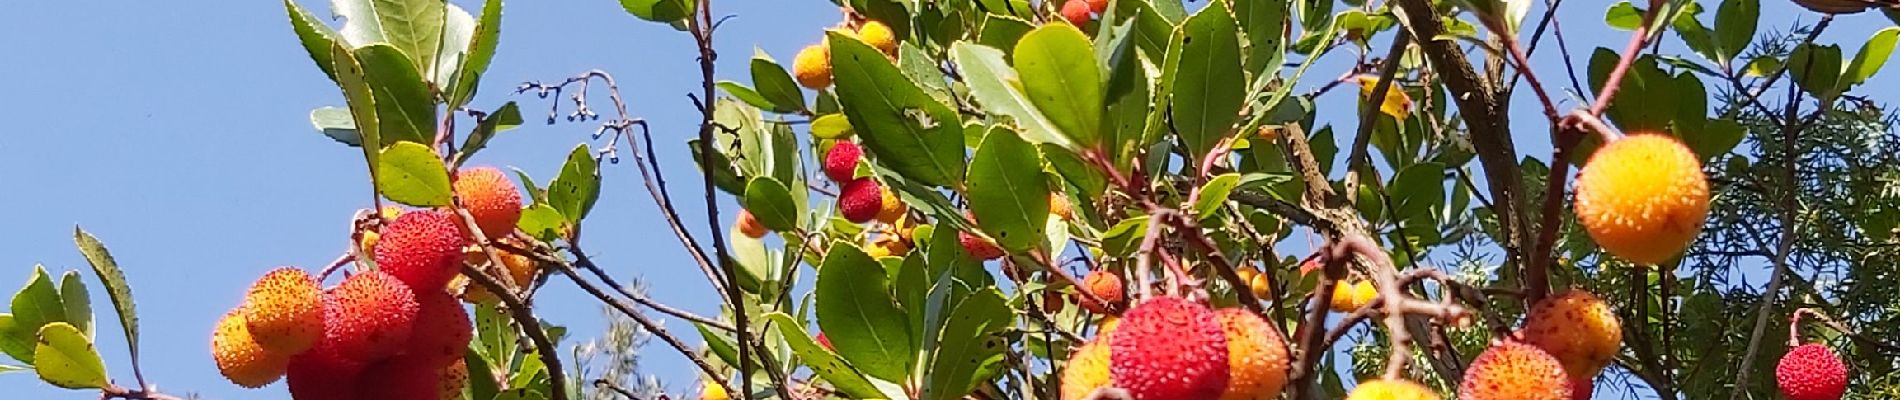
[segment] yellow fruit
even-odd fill
[[[1352,295],[1352,299],[1356,306],[1355,309],[1364,307],[1372,303],[1373,300],[1377,298],[1379,294],[1376,287],[1369,281],[1362,281],[1354,285]]]
[[[749,210],[741,209],[736,217],[735,226],[736,230],[747,237],[755,239],[762,238],[768,231]]]
[[[248,330],[246,321],[239,310],[232,310],[219,321],[212,337],[212,355],[220,373],[233,383],[248,388],[257,388],[274,382],[283,376],[289,362],[289,354],[271,352],[256,343]]]
[[[861,40],[891,57],[895,57],[898,49],[898,39],[895,32],[887,25],[877,21],[869,21],[856,31]]]
[[[1460,384],[1458,398],[1464,400],[1572,400],[1571,383],[1562,366],[1556,359],[1537,347],[1513,341],[1503,341],[1493,345],[1473,360]]]
[[[828,46],[822,44],[808,45],[796,55],[793,65],[794,77],[801,85],[814,90],[822,90],[831,85],[832,81],[832,68]]]
[[[452,362],[440,371],[440,386],[441,400],[457,400],[462,399],[462,392],[467,383],[468,377],[468,371],[464,362]]]
[[[710,379],[703,379],[701,389],[699,400],[730,400],[730,396],[723,386],[717,382]]]
[[[1285,343],[1275,329],[1259,316],[1241,308],[1229,308],[1216,311],[1215,317],[1222,325],[1227,338],[1229,357],[1229,374],[1228,385],[1220,400],[1244,400],[1269,398],[1279,393],[1287,381],[1287,374],[1290,364]]]
[[[537,264],[531,257],[507,251],[498,250],[497,254],[502,260],[501,266],[508,271],[510,277],[517,286],[528,284],[533,277]],[[494,294],[481,285],[472,283],[467,285],[462,297],[467,302],[477,304],[493,304],[500,300]],[[467,262],[473,265],[485,265],[487,258],[486,253],[478,247],[471,247],[466,250]]]
[[[1272,298],[1274,294],[1272,285],[1265,274],[1254,274],[1249,281],[1249,289],[1257,298],[1266,299]]]
[[[1110,364],[1110,348],[1103,339],[1108,336],[1104,334],[1074,350],[1063,372],[1061,379],[1061,400],[1075,400],[1083,398],[1096,389],[1111,383]]]
[[[1104,317],[1098,324],[1098,330],[1097,334],[1101,336],[1105,336],[1113,332],[1119,325],[1120,321],[1119,317],[1112,315]]]
[[[377,245],[380,240],[380,236],[379,232],[366,230],[361,233],[359,244],[361,251],[365,254],[372,254],[376,245]]]
[[[379,212],[381,217],[386,220],[392,220],[400,216],[405,211],[401,208],[393,205],[387,205],[380,208]]]
[[[902,257],[906,255],[910,249],[909,245],[904,239],[893,234],[881,234],[864,248],[865,252],[873,258],[877,258],[889,256]]]
[[[1235,271],[1241,282],[1251,283],[1254,277],[1260,273],[1258,270],[1251,266],[1243,266],[1235,269]]]
[[[1708,212],[1710,193],[1698,156],[1676,139],[1665,135],[1639,133],[1611,142],[1596,151],[1578,174],[1575,198],[1575,208],[1578,219],[1592,238],[1607,252],[1628,260],[1645,264],[1660,264],[1675,257],[1691,244],[1702,228]]]
[[[1375,380],[1362,383],[1349,394],[1346,400],[1439,400],[1438,396],[1430,389],[1409,381],[1399,380],[1395,381],[1381,380]]]
[[[1073,208],[1067,197],[1058,193],[1052,193],[1050,197],[1050,213],[1057,216],[1066,221],[1073,219]]]
[[[310,348],[322,337],[324,326],[320,287],[316,279],[303,270],[293,267],[282,267],[266,273],[250,288],[240,309],[249,334],[258,345],[274,353],[288,355],[302,352]]]
[[[894,224],[905,215],[908,210],[906,205],[902,201],[888,186],[880,186],[880,207],[875,219],[886,224]]]
[[[1620,322],[1608,305],[1592,294],[1582,290],[1572,289],[1565,292],[1542,300],[1531,309],[1520,333],[1525,342],[1539,347],[1558,359],[1572,378],[1581,379],[1593,378],[1608,365],[1619,351],[1622,336]]]
[[[1344,281],[1337,283],[1330,299],[1331,306],[1334,311],[1344,313],[1354,312],[1370,303],[1378,294],[1376,288],[1368,280],[1361,280],[1349,283]]]

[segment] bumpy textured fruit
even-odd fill
[[[1334,312],[1351,313],[1369,304],[1378,294],[1375,286],[1369,280],[1359,280],[1353,282],[1341,281],[1336,283],[1335,288],[1330,298],[1330,306]]]
[[[880,208],[875,218],[879,221],[888,224],[896,224],[908,212],[908,208],[896,194],[894,191],[887,187],[880,187]]]
[[[1086,0],[1067,0],[1063,5],[1060,11],[1065,20],[1071,24],[1080,27],[1088,23],[1091,19],[1091,8],[1089,4]]]
[[[1082,290],[1086,290],[1103,300],[1099,302],[1088,296],[1078,296],[1081,306],[1097,314],[1112,314],[1121,309],[1125,305],[1126,299],[1123,282],[1120,276],[1112,272],[1101,270],[1091,271],[1084,279]]]
[[[1572,400],[1588,400],[1593,397],[1594,389],[1594,382],[1593,378],[1573,378],[1571,385],[1572,395]]]
[[[417,292],[418,311],[410,338],[410,342],[405,348],[405,356],[416,358],[435,367],[440,367],[454,362],[461,361],[473,335],[473,329],[467,311],[448,293],[437,291]]]
[[[1060,395],[1062,400],[1075,400],[1083,398],[1096,389],[1111,384],[1110,365],[1110,347],[1102,338],[1106,336],[1100,336],[1075,349],[1070,356],[1061,376],[1061,391]]]
[[[405,213],[382,229],[381,238],[375,249],[374,258],[380,270],[386,272],[411,287],[421,289],[440,289],[460,271],[460,266],[463,261],[462,249],[464,243],[454,216],[440,210],[422,210]]]
[[[844,141],[839,141],[826,152],[821,168],[826,176],[836,182],[847,183],[855,180],[855,174],[857,166],[862,159],[862,148],[854,142]]]
[[[312,346],[321,338],[324,326],[320,287],[316,279],[303,270],[293,267],[282,267],[266,273],[256,281],[246,294],[241,313],[250,335],[260,346],[274,353],[288,355],[303,352]]]
[[[767,234],[768,230],[749,210],[741,209],[736,217],[735,226],[736,230],[747,237],[756,239],[761,238]]]
[[[994,243],[989,240],[969,233],[964,231],[959,231],[958,234],[959,243],[966,253],[978,260],[993,260],[1004,256],[1004,251]]]
[[[1049,207],[1051,214],[1058,216],[1065,221],[1073,219],[1073,206],[1069,201],[1068,197],[1057,193],[1051,193]]]
[[[793,67],[794,77],[800,85],[813,90],[821,90],[832,85],[832,68],[829,47],[823,44],[814,44],[806,47],[799,51],[795,57]]]
[[[497,168],[484,166],[463,169],[456,174],[457,179],[453,185],[457,197],[475,220],[485,237],[491,240],[511,235],[514,231],[521,215],[522,203],[520,192],[514,182]]]
[[[501,266],[508,271],[510,277],[516,285],[526,284],[531,281],[538,266],[534,260],[529,256],[506,251],[497,251],[498,255],[502,260]],[[471,283],[467,284],[462,294],[462,298],[468,302],[478,304],[493,304],[500,300],[483,285]],[[465,249],[465,261],[472,265],[486,265],[487,256],[486,252],[478,246],[473,246]],[[503,242],[514,243],[517,247],[522,245],[510,239],[504,239]]]
[[[1570,400],[1572,396],[1570,379],[1557,359],[1537,347],[1513,341],[1505,341],[1495,344],[1475,358],[1467,370],[1459,389],[1459,398],[1466,400]]]
[[[358,385],[358,376],[362,367],[340,363],[335,360],[325,360],[324,356],[307,352],[292,359],[287,369],[286,378],[288,390],[294,400],[351,400],[358,399],[355,389]]]
[[[1100,14],[1105,12],[1109,4],[1109,0],[1087,0],[1091,10],[1096,13]]]
[[[879,50],[888,56],[895,57],[898,49],[898,38],[893,30],[886,24],[874,20],[867,22],[858,29],[857,33],[860,39],[869,45]]]
[[[1590,236],[1609,253],[1631,261],[1647,264],[1660,264],[1676,256],[1691,243],[1703,227],[1709,209],[1710,191],[1698,157],[1682,143],[1671,137],[1658,134],[1635,134],[1608,144],[1597,150],[1579,172],[1575,197],[1576,215]]]
[[[1098,323],[1098,327],[1097,334],[1101,336],[1105,337],[1115,331],[1119,326],[1121,319],[1118,317],[1113,315],[1109,315],[1103,317]]]
[[[1523,341],[1541,348],[1559,360],[1571,377],[1582,379],[1593,378],[1612,361],[1619,350],[1622,336],[1620,322],[1608,305],[1587,291],[1573,289],[1545,299],[1533,307],[1520,332]]]
[[[458,400],[462,398],[462,392],[468,381],[468,371],[464,362],[455,362],[450,364],[439,371],[440,389],[440,400]]]
[[[1835,354],[1831,349],[1819,343],[1811,343],[1792,348],[1779,362],[1776,369],[1776,377],[1780,390],[1788,400],[1837,400],[1843,397],[1847,383],[1847,367]]]
[[[1268,322],[1248,310],[1237,308],[1229,308],[1215,311],[1215,318],[1221,325],[1227,340],[1229,372],[1228,384],[1220,400],[1246,400],[1270,398],[1277,395],[1287,382],[1287,374],[1290,364],[1284,341]]]
[[[284,375],[289,359],[289,353],[280,353],[271,351],[261,346],[253,340],[253,336],[246,326],[245,319],[239,311],[234,310],[225,315],[218,323],[212,337],[212,355],[221,374],[233,383],[248,388],[256,388],[272,383]]]
[[[864,249],[869,256],[876,258],[889,256],[902,257],[908,254],[911,249],[910,244],[900,237],[892,234],[883,234],[866,245]]]
[[[413,292],[394,276],[380,271],[367,271],[350,277],[324,295],[325,336],[319,346],[331,345],[342,358],[360,362],[377,360],[400,352],[408,342],[420,307]]]
[[[1401,380],[1374,380],[1361,383],[1349,394],[1346,400],[1439,400],[1438,396],[1430,389],[1413,382]]]
[[[441,366],[432,366],[429,361],[406,355],[387,359],[371,364],[365,369],[360,378],[362,384],[358,389],[361,399],[409,400],[438,399],[442,398]]]
[[[710,379],[702,379],[701,388],[699,400],[730,400],[730,396],[723,386]]]
[[[839,193],[838,206],[841,216],[854,223],[864,223],[875,219],[882,206],[882,186],[874,180],[869,178],[860,178],[845,184]]]
[[[1219,397],[1227,385],[1229,376],[1228,344],[1221,325],[1206,307],[1179,298],[1157,297],[1137,305],[1125,313],[1119,327],[1109,337],[1112,381],[1116,387],[1127,389],[1134,400],[1189,399],[1211,399]]]

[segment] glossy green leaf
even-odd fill
[[[965,74],[965,82],[976,101],[992,112],[1009,118],[1023,133],[1024,139],[1037,143],[1050,143],[1067,147],[1073,145],[1069,138],[1058,131],[1056,125],[1038,108],[1024,91],[1022,78],[1018,77],[1016,70],[1005,64],[1004,53],[996,49],[967,42],[953,43],[950,54],[952,62]]]
[[[331,106],[326,106],[313,109],[310,114],[310,119],[313,126],[326,136],[341,143],[351,146],[361,146],[362,138],[357,130],[353,119],[348,109]]]
[[[751,179],[747,185],[743,201],[744,207],[765,227],[774,231],[785,232],[797,232],[797,221],[802,214],[786,186],[772,177],[761,176]]]
[[[519,108],[515,102],[509,101],[499,108],[479,119],[476,126],[469,134],[463,145],[458,149],[457,158],[458,162],[467,160],[480,150],[486,147],[487,143],[497,134],[518,127],[524,122],[520,114]]]
[[[1225,204],[1232,192],[1241,182],[1241,176],[1236,173],[1228,173],[1214,176],[1200,188],[1199,197],[1193,205],[1193,215],[1198,219],[1206,219],[1217,214],[1221,205]]]
[[[1095,147],[1100,145],[1100,116],[1103,110],[1103,82],[1101,70],[1088,37],[1071,24],[1047,24],[1023,36],[1012,52],[1015,69],[1021,73],[1020,85],[1029,99],[1058,130],[1078,146]]]
[[[1004,248],[1016,251],[1025,251],[1035,248],[1044,235],[1044,222],[1049,212],[1049,180],[1041,173],[1041,158],[1035,147],[1024,141],[1014,131],[998,127],[990,130],[972,156],[969,187],[967,195],[970,209],[982,230]]]
[[[757,93],[771,104],[771,107],[760,106],[778,113],[790,113],[804,110],[806,106],[802,91],[783,67],[774,60],[761,53],[753,58],[750,63],[750,71]]]
[[[1232,128],[1245,96],[1245,77],[1242,70],[1235,22],[1227,11],[1224,3],[1215,2],[1189,18],[1182,29],[1185,35],[1179,63],[1174,74],[1173,91],[1169,102],[1172,126],[1185,146],[1190,159],[1197,160],[1206,155]]]
[[[549,205],[560,212],[570,224],[578,224],[591,210],[599,196],[600,178],[598,167],[594,154],[586,143],[577,146],[569,155],[559,175],[548,184]]]
[[[310,58],[314,61],[323,72],[333,80],[337,80],[331,48],[344,41],[335,30],[304,9],[293,0],[284,0],[285,7],[294,32]]]
[[[1137,250],[1141,241],[1145,238],[1148,227],[1149,217],[1145,215],[1122,220],[1102,234],[1102,256],[1125,257],[1131,255]]]
[[[1691,129],[1677,130],[1676,133],[1705,163],[1732,150],[1741,143],[1746,133],[1745,128],[1733,119],[1712,119],[1698,129]]]
[[[837,32],[829,32],[836,90],[847,116],[874,160],[912,179],[934,186],[958,186],[964,172],[964,147],[957,112],[937,101],[904,76],[883,53],[856,39]]]
[[[1726,63],[1738,56],[1750,46],[1757,28],[1760,15],[1760,0],[1724,0],[1718,8],[1715,25],[1715,37],[1720,50],[1721,62]]]
[[[891,297],[886,273],[878,263],[853,245],[841,242],[831,246],[819,269],[816,286],[817,322],[841,356],[868,375],[891,381],[903,381],[908,376],[916,357],[916,344],[903,313]]]
[[[18,328],[28,332],[36,332],[41,327],[51,323],[68,321],[66,310],[58,290],[59,283],[41,265],[35,265],[32,277],[27,281],[26,285],[11,298],[10,309]]]
[[[448,107],[452,109],[466,104],[476,93],[480,79],[492,61],[499,39],[502,10],[502,0],[485,0],[482,12],[460,60],[459,64],[455,69],[457,75],[452,92],[449,95]]]
[[[107,294],[119,318],[132,362],[136,364],[139,359],[139,320],[130,287],[118,265],[105,246],[91,234],[76,226],[75,231],[75,242],[78,249],[88,262]]]
[[[400,141],[420,143],[430,143],[435,134],[436,122],[436,105],[428,85],[415,64],[405,57],[403,52],[389,45],[378,43],[354,49],[353,54],[365,71],[364,80],[374,95],[382,142],[385,146]]]
[[[775,312],[764,316],[776,327],[799,361],[808,366],[815,374],[834,386],[842,393],[852,398],[896,398],[882,392],[853,367],[847,363],[836,354],[817,343],[813,336],[805,332],[804,323],[784,313]]]
[[[1897,40],[1900,40],[1900,27],[1887,27],[1875,33],[1869,38],[1846,68],[1839,84],[1839,90],[1844,91],[1855,85],[1863,83],[1878,72],[1885,64],[1894,50]]]
[[[384,196],[395,202],[417,207],[434,207],[450,205],[452,198],[452,189],[448,173],[442,162],[428,146],[412,142],[398,142],[382,151],[377,183],[378,191]]]
[[[899,44],[897,64],[900,71],[933,98],[942,103],[953,104],[958,101],[958,93],[951,88],[947,78],[936,58],[919,48],[915,42],[904,42]]]
[[[729,81],[720,81],[716,85],[733,97],[749,105],[765,109],[770,109],[774,107],[772,103],[754,89],[737,82]]]
[[[1284,34],[1287,23],[1287,12],[1289,5],[1287,0],[1241,0],[1230,2],[1238,23],[1247,39],[1245,63],[1245,70],[1250,74],[1261,74],[1269,68],[1277,67],[1283,59],[1285,50]]]
[[[65,316],[64,320],[80,330],[89,341],[95,337],[93,312],[88,291],[77,271],[67,271],[61,275],[59,292]]]
[[[1823,45],[1805,44],[1796,47],[1791,54],[1787,63],[1789,73],[1800,88],[1822,99],[1823,103],[1831,102],[1839,94],[1841,74],[1841,48],[1835,45]]]
[[[490,399],[494,398],[499,389],[491,366],[492,362],[484,358],[481,353],[473,348],[466,349],[464,359],[467,374],[467,383],[463,390],[464,395],[463,399]]]
[[[353,53],[342,42],[334,44],[331,50],[331,58],[336,76],[336,81],[344,96],[361,143],[384,144],[375,93],[366,81],[364,68]],[[378,179],[381,145],[361,145],[371,177],[372,185]]]
[[[935,346],[925,350],[933,353],[925,380],[926,384],[922,398],[928,400],[942,400],[959,399],[971,392],[980,383],[988,381],[1001,370],[1006,346],[1000,344],[1001,339],[995,335],[1010,327],[1012,312],[1002,294],[994,289],[977,292],[960,302],[952,309]]]
[[[23,363],[31,364],[36,332],[22,327],[10,313],[0,313],[0,351],[12,358]]]
[[[562,226],[566,221],[565,217],[557,210],[546,204],[535,204],[524,209],[516,227],[531,236],[544,241],[550,241],[558,237]]]
[[[852,136],[854,132],[847,117],[842,114],[827,114],[816,117],[812,120],[810,130],[813,136],[822,139],[835,140],[848,138]]]
[[[1643,11],[1638,9],[1628,1],[1624,0],[1616,3],[1610,6],[1605,15],[1605,23],[1612,28],[1619,30],[1628,31],[1634,30],[1637,26],[1641,25]]]
[[[54,322],[39,329],[33,359],[33,365],[43,381],[58,387],[70,389],[88,389],[101,388],[108,384],[103,361],[93,344],[79,329],[65,322]]]
[[[449,101],[452,89],[456,84],[455,80],[462,62],[467,56],[465,52],[473,38],[477,23],[473,16],[459,6],[451,3],[444,5],[443,26],[433,65],[418,65],[425,78],[429,80],[431,87],[439,89],[439,101]]]
[[[620,0],[621,5],[625,11],[639,18],[650,21],[666,23],[676,21],[688,16],[694,7],[693,0]]]
[[[1392,198],[1393,208],[1392,213],[1395,219],[1405,219],[1417,216],[1431,216],[1431,210],[1445,201],[1445,168],[1442,164],[1426,162],[1414,164],[1403,169],[1393,176],[1387,192]]]
[[[441,42],[446,12],[445,2],[432,0],[367,0],[376,17],[382,41],[390,44],[408,56],[413,66],[426,66],[435,65],[435,58]],[[354,43],[360,47],[367,47],[368,42]],[[361,2],[366,0],[341,0]]]
[[[981,45],[996,49],[1003,49],[1014,48],[1018,40],[1034,28],[1029,22],[1019,18],[992,14],[986,14],[983,26],[977,37],[977,43]]]

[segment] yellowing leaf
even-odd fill
[[[1411,111],[1412,101],[1406,93],[1395,82],[1389,84],[1385,97],[1379,107],[1380,111],[1400,121],[1404,121],[1408,118]],[[1372,98],[1373,91],[1378,83],[1379,77],[1375,75],[1366,74],[1356,77],[1361,87],[1360,96],[1368,101]]]
[[[104,387],[107,383],[103,361],[91,342],[74,326],[64,322],[55,322],[40,328],[33,362],[41,379],[55,386],[70,389],[87,389]]]

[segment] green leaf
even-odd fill
[[[750,67],[753,83],[757,88],[757,93],[771,104],[771,107],[759,106],[779,113],[791,113],[804,110],[806,106],[803,94],[799,87],[781,65],[761,52],[751,60]]]
[[[338,42],[331,48],[331,58],[336,76],[336,81],[343,94],[360,138],[360,143],[369,143],[373,145],[361,145],[370,172],[372,184],[378,179],[379,158],[383,141],[376,102],[376,98],[372,88],[365,80],[365,71],[362,65],[343,43]]]
[[[436,128],[436,109],[433,95],[417,67],[396,48],[385,44],[377,43],[355,49],[352,54],[365,70],[364,81],[370,88],[375,100],[382,144],[386,146],[398,141],[407,141],[419,143],[430,143]]]
[[[830,44],[838,95],[847,116],[877,163],[885,165],[905,176],[926,184],[938,186],[958,186],[964,171],[964,147],[959,124],[960,118],[955,111],[931,97],[907,78],[879,51],[853,37],[830,31],[828,40]]]
[[[745,194],[742,199],[746,210],[751,212],[763,226],[774,231],[785,232],[797,232],[797,223],[801,213],[786,186],[774,178],[761,176],[751,179],[747,185]]]
[[[481,16],[469,41],[460,63],[456,68],[457,77],[454,81],[453,89],[449,96],[448,109],[454,109],[466,104],[476,93],[479,81],[492,61],[498,41],[502,10],[501,0],[486,0],[484,4]]]
[[[908,78],[918,84],[920,88],[939,102],[954,104],[957,100],[957,95],[949,85],[938,60],[917,46],[917,42],[908,42],[899,43],[897,65],[900,71]]]
[[[1790,74],[1800,88],[1821,99],[1823,104],[1828,103],[1838,96],[1840,87],[1838,83],[1841,78],[1841,49],[1835,45],[1824,45],[1804,44],[1796,47],[1790,56],[1787,65]]]
[[[443,19],[444,24],[433,65],[418,65],[432,88],[440,88],[440,100],[449,101],[459,73],[458,69],[466,57],[465,52],[473,38],[477,23],[472,15],[460,7],[453,4],[445,4]]]
[[[1245,70],[1250,74],[1258,75],[1280,64],[1285,52],[1283,36],[1287,25],[1288,0],[1241,0],[1230,2],[1232,6],[1238,22],[1248,40]]]
[[[1019,78],[1016,71],[1005,63],[1003,52],[997,49],[959,41],[951,46],[951,60],[964,74],[971,96],[992,113],[1009,118],[1024,134],[1024,139],[1037,143],[1050,143],[1068,147],[1072,145],[1070,138],[1057,131],[1056,125],[1035,105],[1023,89],[1023,79]]]
[[[1188,19],[1181,31],[1185,34],[1179,65],[1175,69],[1173,90],[1169,103],[1172,125],[1181,138],[1191,160],[1198,160],[1204,156],[1228,133],[1236,119],[1245,96],[1245,78],[1242,70],[1235,22],[1227,11],[1224,3],[1214,2]]]
[[[560,212],[570,224],[578,224],[591,210],[599,196],[600,178],[598,167],[594,154],[586,143],[577,146],[570,154],[559,175],[549,183],[549,205]]]
[[[844,241],[831,246],[819,270],[816,286],[817,321],[840,355],[869,375],[890,381],[905,381],[916,357],[915,344],[903,313],[893,300],[887,284],[887,275],[883,267],[856,247]]]
[[[313,126],[326,136],[344,144],[355,147],[361,146],[362,140],[348,109],[331,106],[326,106],[311,110],[310,117]]]
[[[1013,50],[1014,66],[1022,75],[1020,83],[1026,95],[1060,132],[1081,147],[1100,147],[1100,118],[1103,108],[1103,83],[1101,70],[1088,37],[1071,24],[1047,24],[1023,36]]]
[[[995,239],[1004,248],[1017,251],[1025,251],[1037,247],[1044,235],[1045,221],[1049,212],[1049,181],[1041,172],[1041,157],[1035,148],[1018,137],[1015,132],[1001,127],[995,127],[990,130],[972,156],[969,187],[967,197],[970,209],[984,232]]]
[[[799,361],[805,364],[817,375],[851,398],[895,398],[883,393],[859,372],[836,354],[820,345],[804,330],[804,324],[781,312],[766,314],[765,318],[778,328],[781,335]]]
[[[694,6],[692,0],[620,0],[621,5],[625,11],[639,18],[650,21],[666,23],[676,21],[688,16]]]
[[[492,362],[484,358],[480,352],[472,347],[466,350],[463,360],[465,364],[467,375],[467,384],[463,391],[463,399],[493,399],[499,389],[491,366]]]
[[[1220,206],[1225,203],[1232,192],[1241,182],[1241,176],[1236,173],[1226,173],[1214,177],[1201,187],[1199,196],[1192,210],[1196,218],[1204,220],[1217,214]]]
[[[994,14],[986,14],[982,28],[977,38],[977,44],[997,49],[1013,48],[1022,36],[1034,29],[1033,25],[1022,19],[1014,17]]]
[[[413,66],[428,66],[435,65],[435,58],[440,47],[446,13],[445,2],[434,0],[370,0],[369,4],[378,23],[383,41],[392,45],[403,54],[407,54]],[[367,48],[367,42],[354,44]]]
[[[1757,29],[1760,13],[1760,0],[1724,0],[1718,8],[1715,24],[1715,36],[1722,58],[1718,61],[1725,64],[1739,55],[1748,48]]]
[[[717,86],[732,96],[749,105],[761,108],[770,109],[775,106],[755,90],[740,83],[731,81],[719,81]]]
[[[1675,132],[1705,163],[1734,149],[1742,141],[1746,131],[1739,123],[1732,119],[1713,119],[1698,129],[1683,129]]]
[[[130,287],[118,265],[105,246],[91,234],[76,226],[75,231],[75,240],[76,246],[90,265],[104,288],[118,315],[124,334],[131,361],[136,365],[139,359],[139,333],[138,316]]]
[[[526,172],[516,167],[510,167],[522,185],[528,192],[532,201],[531,204],[545,204],[547,201],[545,188],[537,185],[535,180]]]
[[[1855,85],[1863,83],[1869,78],[1876,74],[1887,61],[1894,50],[1897,40],[1900,40],[1900,27],[1888,27],[1877,32],[1870,37],[1848,65],[1841,79],[1839,90],[1844,91]]]
[[[1145,215],[1122,220],[1102,234],[1102,247],[1104,256],[1124,257],[1133,254],[1137,249],[1141,241],[1145,238],[1148,227],[1149,217]]]
[[[1392,212],[1394,219],[1406,219],[1419,216],[1431,216],[1433,207],[1444,202],[1445,196],[1444,186],[1445,166],[1437,163],[1426,162],[1410,165],[1394,175],[1387,193],[1393,197],[1394,210]]]
[[[498,133],[513,129],[519,126],[524,122],[520,114],[518,106],[515,102],[509,101],[499,108],[479,119],[476,126],[469,134],[462,147],[458,149],[457,157],[458,165],[472,157],[475,153],[484,148],[489,141]]]
[[[922,398],[928,400],[945,400],[961,398],[975,389],[978,383],[989,381],[1002,367],[1005,347],[992,342],[1001,339],[994,336],[1009,327],[1012,313],[1002,294],[993,288],[969,296],[952,310],[934,347],[925,349],[933,353]]]
[[[333,80],[337,79],[331,48],[344,41],[335,30],[326,25],[322,21],[305,10],[293,0],[284,0],[285,7],[294,32],[309,56],[328,77]]]
[[[566,221],[565,217],[557,210],[546,204],[535,204],[524,209],[518,222],[517,227],[531,236],[544,241],[550,241],[559,237],[560,228]]]
[[[36,332],[21,326],[11,313],[0,313],[0,351],[12,358],[23,363],[31,364]]]
[[[1612,5],[1607,11],[1605,15],[1605,23],[1610,27],[1618,30],[1629,31],[1633,30],[1643,22],[1641,21],[1643,12],[1626,0]]]
[[[820,139],[836,140],[848,138],[852,136],[854,132],[847,117],[842,114],[826,114],[813,119],[810,128],[811,134]]]
[[[43,381],[58,387],[70,389],[89,389],[102,388],[108,383],[103,361],[90,340],[74,326],[64,322],[56,322],[42,327],[38,332],[33,365]]]
[[[64,321],[69,322],[77,328],[90,340],[95,337],[93,312],[88,291],[77,271],[68,271],[62,274],[60,282],[60,294],[64,311]]]
[[[11,300],[10,309],[18,328],[30,333],[38,331],[41,327],[51,323],[68,321],[65,306],[57,288],[58,283],[48,273],[43,266],[35,265],[32,276],[23,288],[14,295]]]
[[[452,198],[452,188],[447,170],[441,161],[427,145],[411,142],[399,142],[383,150],[378,168],[379,179],[377,183],[378,191],[392,201],[416,207],[434,207],[450,205]]]

